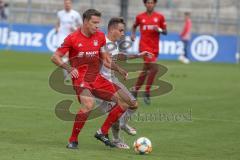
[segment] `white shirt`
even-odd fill
[[[117,43],[115,43],[111,41],[106,37],[106,50],[110,55],[111,58],[114,58],[112,57],[119,54],[119,49]],[[113,78],[116,78],[113,71],[112,70],[108,68],[103,65],[102,66],[100,72],[101,75],[110,81],[112,81]]]
[[[59,20],[60,24],[58,32],[58,45],[60,46],[63,41],[72,31],[71,29],[74,28],[78,27],[77,26],[82,24],[82,19],[80,15],[77,11],[73,10],[71,10],[68,12],[65,10],[61,10],[57,12],[57,16]]]

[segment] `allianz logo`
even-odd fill
[[[57,36],[55,28],[51,29],[48,33],[46,37],[46,43],[47,47],[51,52],[55,52],[58,46],[57,45]]]
[[[189,49],[193,57],[194,58],[199,61],[209,61],[213,59],[217,54],[219,50],[219,45],[217,41],[213,36],[207,35],[200,35],[193,39],[193,40]],[[160,47],[159,49],[159,53],[162,55],[180,55],[184,53],[184,45],[182,41],[178,40],[161,40],[159,43]],[[139,50],[139,43],[140,39],[138,36],[132,45],[133,46],[127,50],[131,53],[137,53]]]
[[[219,50],[219,45],[217,41],[214,37],[207,35],[203,35],[196,37],[193,41],[191,47],[191,51],[192,55],[196,60],[201,61],[209,61],[213,59],[217,54]]]
[[[11,31],[6,27],[1,28],[0,26],[0,44],[5,45],[22,46],[39,47],[40,47],[44,44],[42,44],[42,40],[44,36],[42,33],[38,33],[24,32]]]

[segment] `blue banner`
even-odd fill
[[[232,63],[236,63],[237,45],[237,37],[235,36],[219,35],[220,36],[205,35],[193,34],[191,41],[189,43],[187,56],[191,61],[208,62],[219,62]],[[159,43],[160,46],[159,51],[159,59],[164,60],[176,60],[178,59],[180,55],[184,53],[184,44],[181,40],[179,36],[179,34],[174,33],[170,33],[166,36],[161,36],[161,39]],[[138,35],[136,39],[137,40],[133,43],[133,47],[128,50],[130,52],[137,52],[138,50],[138,46],[140,37]]]
[[[0,23],[0,49],[9,49],[19,51],[27,51],[35,53],[53,53],[56,49],[56,42],[57,37],[55,31],[54,26],[35,25],[19,24],[13,24],[11,25]],[[222,35],[218,36],[206,35],[202,35],[194,34],[190,43],[188,50],[188,56],[191,61],[210,62],[215,62],[236,63],[237,43],[237,36],[230,36]],[[174,33],[170,33],[166,36],[161,36],[159,55],[159,59],[166,60],[178,60],[179,55],[183,54],[184,50],[184,45],[180,38],[178,34]],[[127,49],[131,53],[138,53],[139,38],[140,40],[139,33],[131,48]],[[126,38],[129,39],[129,36]],[[129,35],[129,33],[126,34]]]
[[[50,48],[48,42],[48,37],[51,32],[53,28],[53,26],[40,26],[36,25],[16,24],[10,25],[4,24],[0,24],[0,49],[8,48],[12,50],[23,51],[27,51],[35,53],[36,52],[50,52]]]

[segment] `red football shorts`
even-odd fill
[[[149,55],[143,57],[145,63],[156,63],[158,59],[158,55],[160,54],[157,53],[151,53],[153,54],[149,56]]]
[[[112,83],[103,77],[99,74],[96,78],[94,82],[86,82],[82,81],[79,86],[74,86],[75,92],[76,90],[77,97],[80,103],[80,95],[84,89],[88,89],[95,97],[102,99],[106,101],[112,101],[112,98],[115,93],[120,89],[116,84]]]

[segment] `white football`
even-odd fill
[[[144,137],[140,137],[142,138],[138,138],[134,143],[133,146],[136,153],[141,154],[148,154],[152,152],[152,146],[151,142],[148,138]]]

